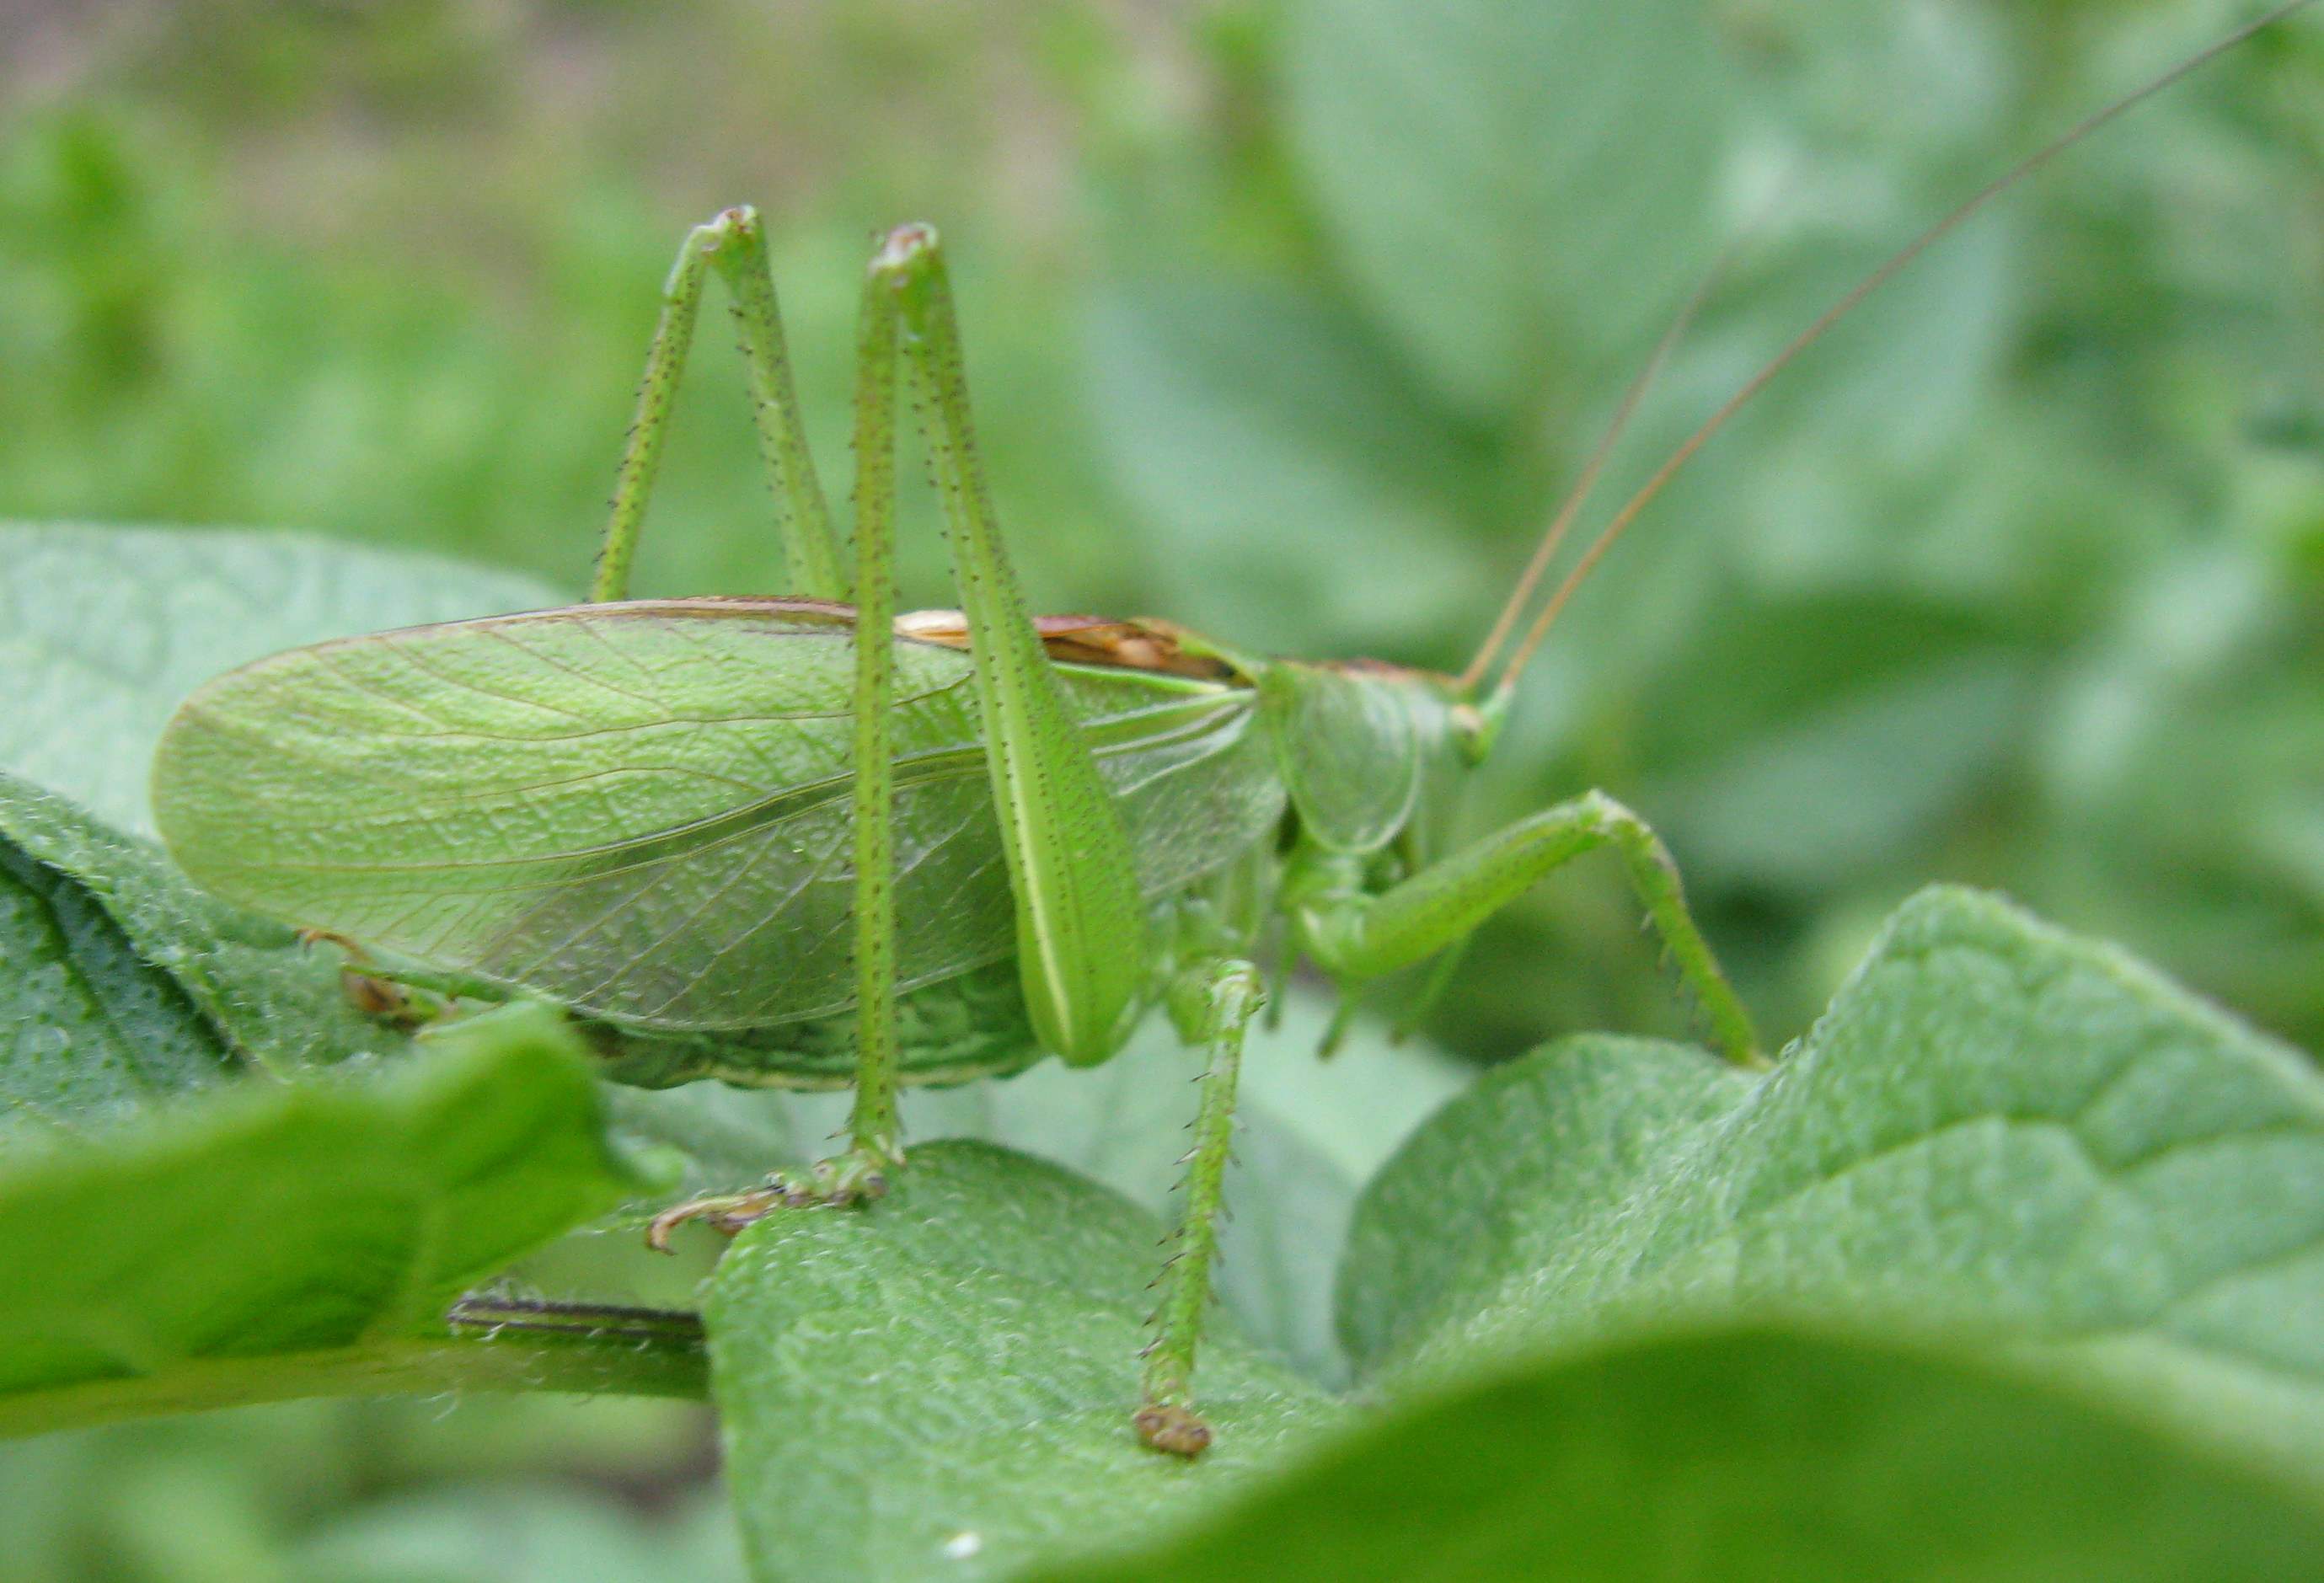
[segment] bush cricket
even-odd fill
[[[1610,847],[1726,1059],[1761,1062],[1752,1022],[1690,916],[1671,854],[1634,813],[1591,791],[1455,848],[1447,829],[1462,785],[1486,761],[1526,665],[1581,582],[1689,457],[1832,324],[1997,195],[2121,113],[2309,2],[2292,0],[2083,121],[1969,198],[1832,305],[1699,427],[1610,520],[1545,597],[1536,596],[1615,438],[1688,318],[1683,311],[1628,394],[1471,664],[1457,677],[1375,663],[1261,657],[1161,621],[1033,616],[1005,549],[975,437],[944,253],[930,226],[899,225],[879,243],[863,281],[857,354],[852,573],[805,441],[758,216],[733,207],[688,234],[669,279],[587,603],[327,642],[261,660],[204,686],[177,713],[156,757],[152,796],[166,844],[192,878],[225,898],[381,953],[363,971],[449,996],[549,1000],[598,1035],[613,1076],[655,1084],[695,1079],[855,1090],[847,1147],[812,1169],[667,1212],[651,1236],[694,1218],[731,1231],[768,1212],[875,1196],[902,1163],[898,1088],[1010,1072],[1052,1054],[1077,1066],[1106,1062],[1155,1004],[1207,1058],[1184,1200],[1133,1422],[1148,1445],[1191,1457],[1211,1438],[1192,1398],[1244,1035],[1274,975],[1304,960],[1345,988],[1452,957],[1479,924],[1562,863]],[[791,592],[787,597],[629,600],[630,568],[699,308],[714,272],[732,299]],[[917,405],[961,608],[899,615],[892,579],[899,391]]]

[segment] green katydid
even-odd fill
[[[172,854],[198,882],[241,905],[360,943],[384,978],[465,997],[543,999],[598,1032],[616,1077],[855,1088],[849,1147],[810,1171],[669,1211],[652,1234],[696,1218],[730,1231],[779,1208],[873,1196],[902,1161],[898,1087],[1015,1072],[1051,1054],[1077,1065],[1106,1061],[1156,1002],[1207,1056],[1186,1192],[1133,1422],[1148,1445],[1192,1456],[1210,1439],[1191,1401],[1243,1038],[1272,969],[1303,958],[1346,987],[1452,953],[1483,920],[1566,860],[1603,846],[1616,851],[1722,1055],[1758,1063],[1751,1021],[1689,914],[1670,854],[1636,815],[1593,791],[1452,850],[1445,831],[1461,785],[1486,758],[1525,666],[1578,584],[1682,465],[1802,350],[1939,237],[2095,127],[2309,1],[2292,0],[2069,131],[1967,200],[1834,305],[1710,418],[1616,514],[1536,609],[1543,575],[1677,326],[1640,375],[1471,665],[1457,678],[1381,665],[1263,658],[1157,621],[1032,617],[1002,545],[972,427],[961,343],[936,235],[923,225],[891,231],[869,264],[859,325],[853,585],[802,431],[758,218],[736,207],[689,233],[669,279],[589,603],[345,640],[272,656],[206,685],[172,720],[154,765],[156,817]],[[732,296],[794,598],[628,600],[629,569],[698,308],[714,270]],[[898,387],[908,381],[918,407],[962,610],[898,616],[891,577]]]

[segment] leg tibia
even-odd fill
[[[651,342],[632,423],[618,472],[608,520],[589,597],[592,603],[627,599],[632,565],[642,520],[668,434],[671,409],[698,318],[708,255],[717,238],[715,222],[689,230],[665,284],[662,308]]]
[[[689,231],[665,285],[663,308],[650,349],[634,419],[617,476],[610,517],[590,597],[598,602],[627,598],[635,547],[669,431],[671,410],[698,317],[707,271],[715,265],[732,295],[761,453],[775,499],[790,593],[825,599],[844,599],[848,591],[800,419],[761,227],[754,209],[733,207]]]
[[[876,276],[867,281],[860,310],[854,438],[856,463],[855,555],[859,581],[853,699],[853,819],[855,963],[857,980],[858,1066],[851,1132],[853,1149],[862,1155],[897,1157],[896,1091],[898,1081],[892,699],[894,649],[889,640],[894,616],[893,530],[895,495],[898,310],[893,293]]]
[[[828,511],[807,445],[790,368],[761,221],[754,208],[744,206],[724,211],[712,225],[719,232],[710,257],[731,297],[762,460],[776,502],[779,535],[786,556],[786,592],[815,598],[845,601],[851,593],[841,565]]]
[[[1582,853],[1605,845],[1614,848],[1685,984],[1700,1001],[1720,1050],[1738,1063],[1757,1063],[1757,1039],[1748,1013],[1727,981],[1687,908],[1676,867],[1661,842],[1638,816],[1603,794],[1593,792],[1509,825],[1376,896],[1365,895],[1349,876],[1319,863],[1307,882],[1296,885],[1296,915],[1303,946],[1327,972],[1360,980],[1397,971],[1462,939],[1548,872]]]
[[[1157,1331],[1146,1354],[1143,1403],[1135,1421],[1141,1437],[1153,1448],[1191,1458],[1207,1447],[1212,1433],[1191,1406],[1191,1389],[1200,1330],[1208,1307],[1245,1030],[1263,1000],[1261,975],[1247,962],[1230,961],[1192,971],[1182,979],[1174,995],[1183,1023],[1198,1026],[1208,1054],[1179,1224],[1158,1285],[1162,1295],[1154,1320]]]

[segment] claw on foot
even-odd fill
[[[677,1205],[658,1214],[650,1224],[645,1237],[650,1248],[668,1254],[671,1233],[682,1224],[699,1219],[727,1237],[734,1236],[748,1225],[785,1202],[782,1193],[771,1186],[739,1193],[706,1197]]]
[[[1151,1449],[1190,1459],[1199,1456],[1212,1442],[1213,1431],[1203,1419],[1184,1405],[1148,1404],[1138,1412],[1133,1422],[1141,1440]]]
[[[359,1012],[370,1017],[410,1026],[427,1021],[429,1014],[416,1005],[412,997],[404,988],[387,980],[366,974],[352,965],[340,968],[341,989],[347,999]]]
[[[430,997],[423,1000],[404,985],[364,971],[373,960],[364,947],[351,937],[320,928],[308,927],[296,931],[301,947],[309,952],[326,945],[339,949],[345,959],[340,968],[340,987],[347,1000],[362,1014],[408,1028],[416,1028],[442,1016],[444,1008]]]
[[[901,1160],[864,1150],[820,1162],[803,1173],[770,1173],[762,1186],[736,1193],[708,1196],[672,1207],[657,1215],[647,1229],[647,1245],[656,1251],[669,1252],[670,1234],[683,1223],[698,1220],[730,1238],[755,1221],[779,1209],[849,1205],[878,1198],[887,1192],[888,1173]]]

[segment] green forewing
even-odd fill
[[[687,600],[584,607],[408,630],[291,650],[228,674],[198,690],[172,720],[155,761],[155,816],[172,853],[199,883],[254,910],[537,993],[613,1022],[661,1029],[746,1028],[832,1014],[850,1006],[853,615],[844,608],[773,600]],[[1070,702],[1133,836],[1141,890],[1151,898],[1182,888],[1272,828],[1282,800],[1246,691],[1126,669],[1059,667]],[[895,711],[899,984],[909,989],[1008,956],[1016,927],[982,750],[968,655],[899,639]]]

